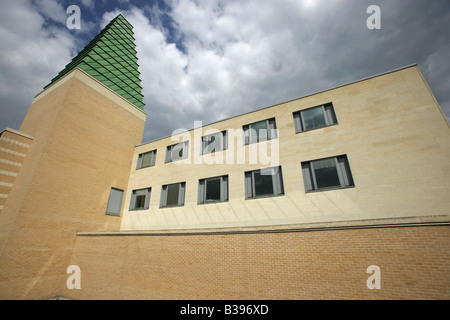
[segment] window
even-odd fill
[[[337,120],[332,103],[300,111],[294,113],[294,121],[295,125],[296,133],[298,133],[318,128],[320,128],[337,124]]]
[[[354,184],[347,157],[346,155],[342,156],[334,157],[301,163],[302,167],[305,188],[307,192],[340,188],[354,187]]]
[[[136,169],[139,169],[148,167],[153,166],[155,165],[156,155],[156,150],[154,150],[149,152],[140,154],[138,158],[137,167]]]
[[[277,132],[276,127],[275,118],[266,120],[247,125],[243,126],[244,136],[244,141],[245,145],[277,138]]]
[[[270,168],[252,171],[245,173],[245,181],[246,199],[268,196],[280,195],[284,194],[283,180],[282,177],[281,167],[273,167],[275,168]]]
[[[130,210],[144,210],[149,208],[149,207],[151,188],[145,188],[147,189],[133,190],[132,193],[130,205]]]
[[[165,162],[167,163],[179,160],[186,159],[188,156],[188,149],[189,143],[190,142],[186,141],[174,145],[168,146],[166,151],[166,155]]]
[[[202,154],[206,154],[227,149],[227,131],[223,131],[213,134],[208,135],[202,137],[202,151],[201,149]]]
[[[219,202],[228,201],[228,176],[224,176],[220,177],[217,177],[199,180],[198,199],[198,203],[201,204],[215,202]]]
[[[113,188],[111,188],[109,199],[107,207],[106,214],[109,215],[120,216],[121,209],[122,205],[124,191],[119,189]]]
[[[185,193],[185,182],[181,183],[179,183],[168,185],[163,186],[162,189],[160,205],[161,208],[166,207],[171,207],[182,206],[184,205]]]

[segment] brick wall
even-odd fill
[[[19,172],[23,162],[26,157],[28,150],[33,139],[31,137],[11,129],[6,129],[0,133],[0,215],[6,203],[15,180]]]
[[[70,260],[77,230],[120,230],[120,217],[105,215],[111,187],[126,190],[134,147],[141,142],[146,114],[79,70],[75,70],[36,97],[19,130],[34,138],[6,203],[0,215],[0,299],[39,299],[60,293],[61,283],[65,281],[66,268]]]
[[[81,290],[64,289],[63,296],[74,299],[450,299],[450,226],[425,226],[329,230],[302,232],[223,234],[171,235],[79,235],[76,239],[71,264],[80,266],[81,272]],[[381,268],[381,290],[368,290],[366,283],[370,275],[366,271],[372,264]]]

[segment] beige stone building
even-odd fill
[[[169,137],[141,144],[146,116],[143,105],[131,25],[120,14],[35,98],[19,130],[6,129],[0,135],[0,299],[47,299],[57,297],[82,299],[450,299],[450,211],[450,137],[449,124],[417,66],[409,66],[211,124],[194,123],[191,130],[177,130]],[[381,274],[381,282],[375,290],[367,283],[373,264]],[[82,278],[71,278],[71,266],[76,266]],[[80,282],[78,287],[71,287],[68,279]]]

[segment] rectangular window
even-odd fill
[[[245,181],[246,199],[250,199],[254,198],[278,195],[283,195],[284,191],[281,167],[273,167],[275,168],[270,168],[246,172],[245,175]]]
[[[342,156],[334,157],[301,163],[305,187],[307,192],[340,188],[354,187],[354,184],[347,156]]]
[[[228,176],[224,176],[220,177],[217,177],[199,180],[198,199],[198,203],[201,204],[215,202],[219,202],[228,201]]]
[[[162,191],[161,195],[160,206],[161,208],[166,207],[171,207],[182,206],[184,205],[185,193],[185,182],[181,183],[179,183],[167,185],[162,186]]]
[[[259,142],[277,138],[277,134],[275,118],[270,119],[243,126],[244,136],[244,141],[245,145]]]
[[[189,141],[187,141],[172,145],[167,147],[166,154],[165,163],[167,163],[179,160],[185,159],[188,157],[188,153]]]
[[[130,210],[145,210],[149,208],[150,196],[151,192],[151,188],[147,188],[145,189],[133,190],[132,192],[130,206]]]
[[[315,107],[300,111],[294,113],[294,121],[296,132],[297,133],[324,127],[333,125],[337,124],[337,120],[332,103],[331,103]]]
[[[113,188],[111,188],[110,194],[107,207],[106,214],[109,215],[120,216],[121,209],[122,205],[124,191],[119,189]]]
[[[156,150],[154,150],[149,152],[143,153],[139,155],[136,169],[139,169],[153,166],[155,165],[156,157]]]
[[[227,131],[223,131],[213,134],[208,135],[202,137],[202,151],[201,149],[202,154],[208,154],[227,149]]]

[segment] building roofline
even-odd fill
[[[315,95],[330,91],[358,83],[364,81],[379,77],[406,69],[414,67],[418,67],[417,62],[412,64],[408,65],[388,71],[382,73],[367,77],[354,81],[332,87],[331,88],[315,92],[296,98],[279,103],[270,106],[259,108],[261,109],[254,110],[227,118],[216,121],[203,125],[203,127],[209,126],[217,123],[233,119],[239,117],[257,112],[274,107],[294,101],[306,98]],[[149,141],[136,146],[136,147],[140,147],[152,143],[171,137],[171,135],[163,137],[153,140]],[[192,128],[188,130],[188,132],[196,129],[197,128]]]
[[[97,79],[79,67],[77,66],[69,72],[47,87],[37,94],[35,95],[34,99],[40,99],[43,94],[49,92],[58,86],[63,83],[64,80],[74,76],[77,71],[81,73],[85,76],[89,78],[111,93],[115,96],[119,98],[129,105],[143,114],[147,117],[147,112],[119,94]]]

